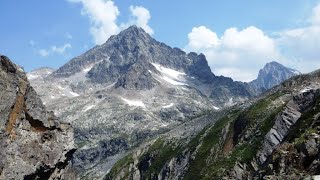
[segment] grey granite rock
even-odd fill
[[[75,149],[73,137],[73,130],[70,124],[64,123],[60,121],[54,116],[52,112],[47,112],[42,102],[28,82],[26,75],[21,68],[14,64],[6,56],[1,56],[0,59],[0,153],[0,179],[6,180],[17,179],[72,179],[73,175],[69,162]]]

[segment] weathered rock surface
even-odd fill
[[[73,179],[73,173],[71,168],[69,162],[75,150],[73,135],[73,130],[70,124],[61,122],[54,116],[53,112],[48,112],[34,90],[30,85],[25,74],[21,68],[14,64],[6,56],[0,56],[0,179],[6,180],[17,179]]]
[[[315,92],[313,91],[307,91],[309,92],[302,93],[296,96],[294,96],[292,100],[287,103],[287,104],[281,112],[276,118],[274,125],[266,135],[262,146],[261,151],[259,151],[257,155],[259,163],[262,164],[264,163],[276,147],[278,145],[282,142],[285,137],[290,130],[292,125],[293,125],[298,121],[302,114],[304,112],[314,105],[314,104],[316,100]]]

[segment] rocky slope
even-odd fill
[[[132,148],[144,142],[191,120],[202,117],[206,120],[204,113],[215,111],[222,107],[247,100],[251,95],[248,85],[240,82],[235,82],[230,78],[216,76],[212,74],[204,55],[193,53],[186,53],[177,48],[173,48],[155,40],[142,29],[135,26],[132,26],[109,39],[104,45],[97,46],[85,53],[71,60],[66,64],[54,72],[41,76],[39,72],[31,72],[28,77],[33,77],[30,81],[48,108],[54,111],[57,116],[72,124],[75,129],[75,139],[80,148],[75,154],[73,161],[79,177],[92,179],[103,177],[117,160],[122,157]],[[203,127],[204,123],[198,127]]]
[[[286,67],[274,61],[271,62],[266,64],[259,72],[257,79],[254,80],[250,82],[249,81],[249,85],[255,90],[257,94],[264,92],[269,89],[294,76],[297,75],[301,74],[299,71]]]
[[[0,179],[6,180],[21,179],[74,179],[74,174],[70,166],[70,161],[75,149],[73,134],[73,130],[70,124],[61,122],[52,113],[47,111],[36,93],[29,83],[26,75],[21,68],[14,64],[6,57],[1,55],[0,58],[0,145]]]
[[[249,103],[223,110],[221,118],[216,119],[216,115],[207,114],[211,123],[198,133],[190,134],[186,136],[173,136],[168,133],[137,148],[115,164],[105,179],[269,179],[300,179],[309,178],[320,173],[320,131],[319,126],[320,118],[320,70],[309,74],[296,76],[284,82],[270,90],[261,97]]]

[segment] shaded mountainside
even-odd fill
[[[21,68],[14,64],[6,56],[0,56],[0,147],[0,179],[12,180],[16,179],[70,179],[75,178],[70,167],[70,161],[75,149],[73,135],[73,130],[70,124],[61,122],[52,113],[47,111],[36,93],[29,83],[26,75]]]
[[[301,74],[299,71],[286,67],[274,61],[271,62],[266,64],[259,72],[257,79],[253,80],[249,84],[258,94],[264,92],[269,89],[292,77]]]
[[[236,106],[225,110],[227,115],[222,116],[219,120],[212,119],[211,123],[195,136],[188,138],[175,137],[164,135],[144,145],[137,148],[115,164],[105,179],[261,179],[265,178],[278,179],[292,179],[309,178],[320,173],[320,70],[312,73],[293,77],[272,89],[256,100],[252,101],[250,105]]]

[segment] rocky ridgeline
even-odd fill
[[[75,150],[73,134],[73,130],[70,124],[61,122],[54,116],[53,112],[48,112],[34,90],[30,85],[25,74],[21,68],[14,64],[6,56],[0,56],[0,147],[0,179],[6,180],[21,179],[73,179],[73,173],[69,163]]]

